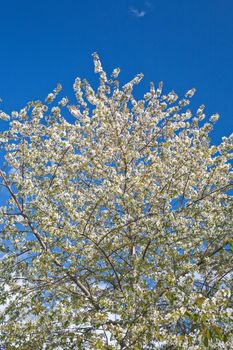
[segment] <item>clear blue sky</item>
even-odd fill
[[[219,112],[221,116],[213,136],[216,142],[220,141],[221,136],[228,135],[232,132],[233,120],[232,115],[233,93],[233,0],[150,0],[146,1],[136,0],[20,0],[1,1],[0,16],[1,51],[0,62],[0,95],[3,100],[1,108],[6,111],[16,110],[32,99],[43,99],[55,86],[58,81],[64,86],[64,95],[70,95],[73,82],[77,75],[95,82],[91,55],[95,50],[99,53],[104,67],[108,71],[117,66],[121,66],[123,83],[137,73],[142,72],[146,75],[139,92],[144,92],[152,79],[155,83],[164,80],[166,91],[173,89],[181,95],[190,88],[196,87],[198,91],[194,101],[194,106],[205,103],[209,114]]]

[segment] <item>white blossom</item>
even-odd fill
[[[4,112],[0,111],[0,119],[7,121],[10,120],[10,116]]]
[[[159,83],[157,89],[151,84],[143,99],[138,99],[132,91],[144,76],[139,74],[121,87],[116,79],[121,69],[115,69],[109,81],[98,56],[93,54],[95,69],[99,76],[99,87],[94,87],[86,80],[76,78],[73,86],[76,102],[70,105],[67,97],[62,97],[55,106],[55,99],[62,89],[60,84],[48,95],[46,104],[33,100],[18,112],[13,112],[7,130],[0,133],[0,141],[4,162],[0,170],[3,197],[0,208],[0,304],[0,344],[6,349],[112,349],[117,350],[130,349],[231,349],[233,344],[232,331],[232,195],[232,135],[223,138],[219,145],[212,145],[210,135],[219,114],[211,115],[209,124],[201,122],[205,117],[203,104],[194,115],[187,106],[196,89],[189,90],[181,101],[175,91],[162,95],[163,84]],[[1,119],[10,120],[8,114],[1,112]]]

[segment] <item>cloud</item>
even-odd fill
[[[145,16],[146,15],[146,11],[144,10],[139,10],[136,8],[131,6],[129,9],[129,12],[134,16],[140,18]]]
[[[145,4],[147,7],[152,7],[152,4],[148,1],[146,1]]]

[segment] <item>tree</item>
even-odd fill
[[[189,90],[179,102],[175,91],[162,96],[162,82],[156,90],[153,83],[141,101],[133,98],[133,88],[142,78],[141,73],[120,89],[117,77],[121,70],[115,68],[110,80],[103,70],[97,54],[94,55],[95,72],[99,74],[100,84],[95,92],[88,82],[77,78],[73,86],[77,100],[76,105],[70,105],[66,97],[55,103],[61,88],[60,84],[47,98],[46,102],[32,101],[24,108],[10,116],[1,111],[1,118],[10,124],[1,135],[1,145],[6,163],[0,172],[2,189],[8,196],[6,203],[1,203],[1,258],[0,265],[1,303],[0,330],[3,349],[131,349],[230,349],[233,342],[231,330],[232,312],[232,197],[229,191],[232,187],[231,153],[233,136],[223,138],[220,146],[211,145],[209,134],[218,118],[216,113],[205,123],[204,105],[200,106],[194,116],[187,107],[196,89]]]

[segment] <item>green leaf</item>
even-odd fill
[[[222,340],[223,336],[222,335],[221,329],[217,326],[216,325],[212,325],[212,329],[216,335],[217,338],[221,340]]]

